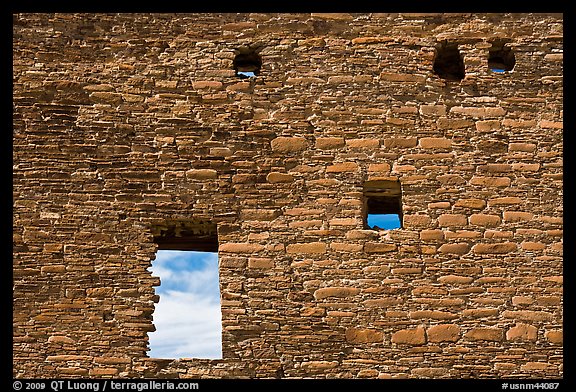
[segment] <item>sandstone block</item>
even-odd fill
[[[556,344],[562,344],[563,342],[563,331],[561,330],[550,330],[545,333],[545,336],[547,340],[551,343]]]
[[[547,371],[553,369],[555,369],[555,365],[550,364],[545,362],[528,362],[520,367],[522,371]]]
[[[373,139],[368,138],[364,139],[352,139],[346,140],[346,146],[349,148],[355,149],[366,148],[378,148],[380,145],[380,140],[378,139]]]
[[[476,121],[475,126],[476,124],[476,129],[480,132],[487,132],[495,130],[500,129],[500,121],[498,120],[484,120],[482,121]]]
[[[346,162],[342,163],[338,163],[327,167],[326,170],[327,173],[335,173],[350,172],[354,172],[358,171],[359,167],[357,166],[359,165],[354,162]]]
[[[534,152],[536,149],[536,144],[532,143],[509,143],[508,148],[510,152],[518,151],[523,152]]]
[[[291,244],[286,247],[287,253],[292,254],[319,254],[326,253],[326,244],[321,242],[314,242],[310,243]]]
[[[538,329],[532,325],[519,323],[513,327],[509,329],[506,333],[506,339],[512,341],[519,340],[530,341],[534,341],[537,339],[537,335]]]
[[[339,148],[344,146],[346,142],[344,138],[340,137],[317,137],[315,143],[315,148],[325,150]]]
[[[502,341],[504,336],[503,331],[499,328],[473,328],[464,335],[466,339],[477,341],[477,340],[488,341]]]
[[[416,146],[418,142],[417,138],[388,138],[384,140],[384,146],[387,148],[392,148],[396,147],[405,148],[414,147]]]
[[[502,313],[502,317],[507,318],[526,321],[549,321],[554,318],[553,314],[548,312],[542,311],[532,311],[528,310],[512,311],[507,310]]]
[[[459,326],[455,324],[440,324],[428,328],[426,332],[427,337],[429,342],[443,342],[447,341],[451,342],[455,342],[459,340],[461,331]]]
[[[454,254],[463,255],[461,254],[466,254],[470,249],[470,245],[466,243],[457,243],[455,244],[444,244],[437,250],[441,253]]]
[[[438,224],[442,227],[457,227],[466,226],[467,224],[467,219],[465,215],[459,214],[443,214],[438,217]]]
[[[469,217],[469,220],[470,224],[478,226],[490,227],[494,227],[499,225],[500,223],[500,217],[496,215],[484,214],[474,214]]]
[[[511,205],[518,204],[522,203],[522,199],[518,197],[495,197],[497,198],[493,198],[489,199],[488,204],[490,206]]]
[[[394,244],[382,243],[368,242],[364,244],[364,251],[367,253],[383,253],[395,251],[398,247]]]
[[[251,243],[224,243],[219,245],[219,252],[238,253],[253,253],[262,251],[266,248],[263,245]]]
[[[314,292],[314,296],[317,300],[326,298],[331,297],[336,297],[341,298],[348,297],[356,295],[360,292],[360,289],[351,287],[328,287],[324,288],[320,288]]]
[[[450,109],[450,113],[456,113],[478,118],[479,117],[483,118],[486,117],[499,117],[505,115],[506,111],[501,107],[463,107],[453,107]]]
[[[49,343],[66,344],[72,344],[76,343],[76,341],[68,337],[64,336],[53,335],[55,336],[49,336],[48,341]]]
[[[403,223],[405,228],[418,228],[429,227],[432,220],[431,220],[430,216],[426,215],[414,215],[406,214],[404,215],[403,216]]]
[[[400,344],[417,345],[422,345],[426,344],[426,338],[425,329],[422,327],[416,327],[418,328],[400,330],[392,334],[392,343]]]
[[[419,110],[421,115],[440,116],[445,116],[446,114],[446,106],[444,105],[421,105]]]
[[[423,240],[440,240],[444,239],[444,233],[442,230],[436,229],[430,229],[426,230],[422,230],[420,233],[420,239]]]
[[[437,320],[450,320],[459,317],[453,313],[449,312],[432,310],[422,310],[410,312],[410,318],[417,319],[421,319],[425,318]]]
[[[438,277],[438,281],[444,284],[467,284],[471,283],[474,279],[470,277],[454,275],[446,275],[439,278]]]
[[[503,215],[504,221],[511,222],[516,222],[529,221],[533,219],[535,215],[529,212],[513,211],[504,211]]]
[[[217,177],[217,171],[212,169],[193,169],[186,171],[186,177],[190,179],[202,180],[207,179],[216,179]]]
[[[374,329],[348,328],[345,333],[346,340],[351,343],[379,343],[383,342],[384,336],[383,332]]]
[[[248,263],[248,268],[259,269],[267,269],[272,268],[274,267],[274,263],[273,259],[267,258],[249,258]]]
[[[426,78],[424,75],[407,74],[399,73],[394,73],[384,72],[380,74],[380,79],[383,80],[395,82],[406,82],[421,83],[425,82]]]
[[[271,141],[271,147],[274,152],[284,153],[299,152],[307,149],[308,143],[306,139],[302,137],[277,137]]]
[[[424,138],[420,138],[419,142],[419,146],[422,148],[429,149],[435,149],[450,148],[452,143],[451,139],[443,138],[439,138],[428,137]]]
[[[287,183],[291,182],[295,179],[292,175],[278,172],[272,172],[267,175],[266,180],[271,183]]]
[[[382,163],[378,164],[370,164],[368,167],[368,172],[385,172],[383,173],[389,172],[391,168],[390,164],[386,163]]]
[[[517,249],[517,244],[510,242],[505,242],[503,243],[498,243],[484,244],[480,243],[473,246],[472,251],[479,254],[502,254],[506,253],[513,252]]]
[[[508,177],[490,177],[474,176],[470,181],[470,185],[477,185],[487,187],[508,187],[511,183],[511,179]]]

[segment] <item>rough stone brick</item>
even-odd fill
[[[505,187],[510,186],[512,180],[508,177],[488,177],[474,176],[470,181],[470,185],[477,185],[485,187]]]
[[[504,337],[503,331],[499,328],[484,328],[474,328],[467,332],[464,336],[466,339],[476,341],[480,340],[483,341],[502,341]]]
[[[460,338],[461,331],[459,326],[455,324],[440,324],[428,328],[426,332],[427,337],[429,342],[437,343],[440,342],[457,342]]]
[[[520,320],[533,321],[548,321],[553,319],[553,315],[551,313],[542,311],[529,311],[531,310],[512,311],[507,310],[502,313],[502,317]]]
[[[344,138],[340,137],[318,137],[315,141],[315,148],[325,150],[333,149],[343,147],[346,143]]]
[[[410,312],[410,318],[417,319],[427,318],[431,319],[440,320],[449,320],[457,318],[458,316],[450,312],[431,310],[424,310],[418,311]]]
[[[407,148],[414,147],[418,144],[418,139],[413,137],[414,138],[388,138],[384,139],[384,147],[389,148],[396,148],[394,147]]]
[[[522,203],[522,199],[518,197],[496,197],[488,200],[488,206],[490,207],[494,206],[509,205],[513,205]]]
[[[420,233],[420,239],[425,241],[430,240],[440,240],[444,239],[444,233],[442,230],[436,229],[430,229],[428,230],[422,230]]]
[[[351,343],[379,343],[383,342],[384,335],[381,331],[373,329],[347,328],[345,335],[347,341]]]
[[[486,206],[486,201],[481,199],[469,198],[467,199],[460,199],[455,202],[455,207],[459,207],[475,209],[484,209]]]
[[[271,146],[273,151],[281,153],[285,153],[298,152],[308,149],[308,143],[306,139],[302,137],[277,137],[271,141]]]
[[[347,287],[328,287],[326,288],[320,288],[314,292],[314,297],[318,300],[330,297],[336,297],[341,298],[353,296],[357,295],[361,290],[357,288]]]
[[[481,121],[476,121],[475,126],[476,124],[476,129],[481,132],[487,132],[500,129],[500,121],[498,120],[485,120]]]
[[[444,105],[421,105],[419,110],[421,115],[442,116],[446,115],[446,106]]]
[[[260,244],[248,243],[225,243],[219,245],[219,252],[238,253],[253,253],[262,251],[266,248]]]
[[[272,268],[274,267],[274,263],[273,259],[267,258],[249,258],[248,262],[248,266],[249,268],[260,269],[267,269]]]
[[[516,151],[525,152],[534,152],[536,149],[536,144],[532,143],[531,143],[512,142],[514,143],[509,143],[508,148],[508,150],[512,152]]]
[[[546,244],[539,242],[527,241],[523,241],[520,245],[523,250],[528,251],[538,251],[542,250],[546,248]]]
[[[528,221],[532,220],[534,216],[533,214],[529,212],[515,211],[504,211],[503,216],[505,222],[519,222]]]
[[[496,243],[484,244],[480,243],[473,246],[472,251],[479,254],[501,254],[513,252],[517,249],[517,244],[510,242],[503,243]]]
[[[286,247],[286,252],[290,254],[319,254],[326,253],[326,244],[321,242],[312,242],[314,243],[309,243],[291,244]]]
[[[380,79],[383,80],[395,82],[406,82],[421,83],[425,82],[426,78],[424,75],[406,74],[394,73],[384,72],[380,74]]]
[[[459,214],[443,214],[438,217],[438,224],[442,227],[457,227],[466,226],[467,224],[467,219],[465,215]]]
[[[291,182],[295,179],[292,175],[278,172],[272,172],[268,174],[266,178],[268,182],[273,183],[287,183]]]
[[[387,163],[382,163],[378,164],[370,164],[368,167],[368,172],[389,172],[391,168],[391,166]]]
[[[73,344],[77,342],[75,340],[65,336],[51,336],[48,338],[48,342],[50,343],[65,344]]]
[[[431,222],[431,218],[427,215],[412,215],[407,214],[403,215],[403,224],[405,228],[420,228],[429,227]]]
[[[506,333],[506,339],[512,341],[520,340],[525,341],[534,341],[537,339],[537,335],[538,329],[532,325],[517,323],[514,327],[510,328]]]
[[[547,340],[551,343],[556,344],[562,344],[563,342],[563,331],[561,330],[549,330],[551,331],[546,331],[545,336]]]
[[[427,137],[425,138],[420,138],[419,141],[419,147],[427,149],[441,149],[450,148],[452,144],[452,140],[445,138],[437,138]]]
[[[217,177],[217,171],[212,169],[191,169],[187,171],[186,172],[186,177],[190,179],[201,180],[212,179],[216,179]]]
[[[348,139],[350,140],[346,140],[346,146],[350,148],[356,149],[357,148],[378,148],[380,144],[380,140],[378,139]]]
[[[455,254],[461,255],[464,254],[468,253],[470,249],[470,245],[466,243],[458,243],[454,244],[444,244],[440,246],[438,250],[440,253]]]
[[[393,333],[391,339],[392,343],[400,344],[417,345],[422,345],[426,344],[426,338],[425,329],[422,327],[418,327],[413,329],[405,329],[397,331]]]
[[[442,276],[437,280],[440,282],[446,284],[467,284],[471,283],[474,279],[471,277],[462,276],[454,275],[445,275],[447,276]]]
[[[555,368],[555,366],[551,364],[543,362],[529,362],[521,366],[520,369],[523,371],[547,371],[552,369],[550,368]]]
[[[396,250],[397,248],[396,244],[383,243],[367,242],[364,246],[364,252],[369,253],[383,253],[392,252]]]
[[[514,163],[516,164],[512,164],[512,168],[514,171],[529,172],[535,172],[539,170],[541,165],[539,164],[541,163]]]
[[[326,168],[326,172],[329,173],[337,173],[350,172],[354,172],[358,171],[359,168],[357,164],[353,162],[343,162],[345,163],[340,163],[329,166]]]
[[[485,107],[481,108],[475,107],[459,107],[455,106],[450,109],[450,113],[454,113],[461,114],[473,117],[498,117],[502,116],[506,114],[506,112],[503,108],[499,107]]]
[[[490,227],[494,227],[499,225],[501,221],[499,216],[495,215],[483,214],[474,214],[469,217],[469,220],[470,224],[479,226]]]

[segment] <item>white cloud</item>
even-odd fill
[[[221,347],[221,314],[218,275],[217,254],[198,252],[158,251],[156,260],[152,264],[151,270],[154,276],[159,276],[161,280],[161,286],[156,289],[161,298],[153,314],[156,331],[149,334],[151,351],[148,356],[156,358],[208,358],[213,359],[222,358]]]

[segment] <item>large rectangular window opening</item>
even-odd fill
[[[154,241],[158,244],[158,251],[150,269],[153,275],[160,277],[161,285],[155,289],[160,298],[155,308],[153,318],[156,331],[149,333],[150,358],[169,358],[173,359],[186,358],[222,359],[222,324],[218,262],[218,242],[216,225],[210,222],[192,221],[171,223],[153,228]]]
[[[365,227],[374,230],[388,230],[402,227],[402,194],[400,181],[386,180],[375,180],[371,181],[365,181],[363,190],[364,198],[364,218]]]

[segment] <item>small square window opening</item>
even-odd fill
[[[379,180],[373,181],[365,181],[364,186],[365,226],[370,229],[377,230],[388,230],[402,228],[401,186],[399,181]]]

